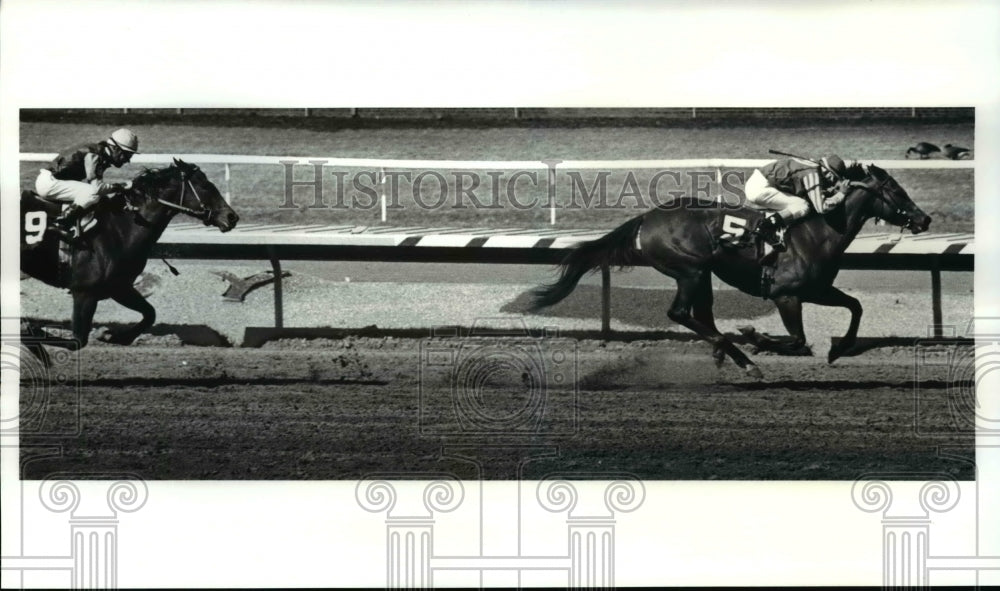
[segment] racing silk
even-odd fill
[[[96,144],[86,144],[74,147],[60,153],[52,162],[48,168],[53,174],[54,178],[60,180],[70,180],[91,183],[102,181],[104,173],[112,164],[107,157],[107,142],[100,142]]]
[[[772,187],[784,193],[797,196],[809,200],[812,204],[815,211],[820,212],[824,211],[823,205],[825,198],[835,193],[835,186],[820,174],[819,167],[815,164],[796,159],[785,159],[773,162],[760,169],[762,173]]]

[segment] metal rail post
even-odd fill
[[[932,304],[933,334],[935,338],[939,338],[943,337],[943,323],[942,302],[940,262],[939,257],[934,256],[931,261]]]
[[[283,328],[283,281],[280,260],[274,252],[272,248],[270,256],[274,277],[274,302],[275,328]]]
[[[610,299],[611,295],[610,280],[610,268],[608,264],[601,265],[602,289],[602,305],[601,324],[602,335],[606,337],[610,336],[610,312],[611,308]]]

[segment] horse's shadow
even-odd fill
[[[212,347],[232,347],[233,343],[224,335],[206,325],[192,325],[165,323],[160,323],[149,328],[145,334],[155,337],[175,337],[184,345]],[[55,341],[63,339],[56,332],[69,332],[73,329],[70,321],[32,318],[26,323],[30,328],[29,338],[27,342],[36,347],[40,345],[53,345]],[[121,322],[102,322],[97,330],[107,333],[112,333],[126,329],[131,325]]]
[[[667,317],[667,310],[676,293],[674,289],[651,289],[620,287],[611,287],[611,318],[625,324],[655,328],[672,328],[678,325]],[[716,319],[751,319],[775,313],[775,308],[772,302],[748,296],[736,290],[714,290],[714,311]],[[581,285],[574,292],[559,303],[533,314],[546,317],[588,319],[600,318],[601,286]],[[501,308],[501,312],[519,314],[529,313],[531,306],[531,293],[525,292]],[[614,304],[627,301],[628,305]]]

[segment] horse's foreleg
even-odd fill
[[[763,376],[758,367],[754,364],[727,338],[714,327],[714,321],[709,325],[704,322],[704,314],[699,314],[703,319],[694,318],[691,313],[692,308],[699,297],[704,297],[705,289],[711,290],[710,276],[705,274],[699,274],[693,277],[677,278],[678,291],[668,313],[670,319],[690,329],[712,344],[714,348],[722,351],[750,375],[758,378]]]
[[[859,301],[836,288],[831,286],[828,290],[817,295],[811,296],[805,301],[819,305],[847,308],[851,314],[850,324],[847,332],[836,346],[831,347],[828,357],[828,362],[831,363],[843,355],[855,345],[863,309]]]
[[[123,345],[131,344],[136,338],[153,325],[156,319],[156,313],[154,308],[134,287],[130,286],[111,295],[112,299],[119,304],[142,314],[142,319],[130,328],[116,333],[108,333],[102,340],[109,343]]]
[[[73,294],[74,305],[73,310],[72,325],[72,329],[77,345],[76,347],[68,347],[71,349],[80,348],[85,347],[89,340],[89,336],[93,323],[93,319],[99,299],[95,296],[82,292],[78,292]]]
[[[812,355],[811,349],[807,346],[802,317],[802,303],[799,297],[786,295],[774,299],[783,323],[787,331],[791,337],[791,341],[783,343],[781,352],[790,355]]]
[[[796,356],[807,356],[812,355],[812,351],[806,344],[806,339],[803,326],[801,301],[798,296],[785,295],[773,298],[785,327],[791,337],[775,337],[759,333],[752,327],[741,327],[740,330],[758,349],[770,351],[783,355]]]
[[[692,318],[714,332],[719,332],[714,321],[713,307],[714,297],[710,279],[698,283],[697,292],[694,297],[692,304]],[[726,352],[722,344],[717,342],[713,344],[713,351],[712,355],[715,360],[717,366],[721,366],[725,360]]]

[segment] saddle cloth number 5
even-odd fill
[[[44,211],[31,211],[26,214],[24,219],[25,243],[30,245],[35,244],[41,241],[47,227],[47,213]]]
[[[735,238],[742,237],[746,230],[747,222],[745,218],[729,215],[725,215],[723,222],[723,232],[731,235]]]

